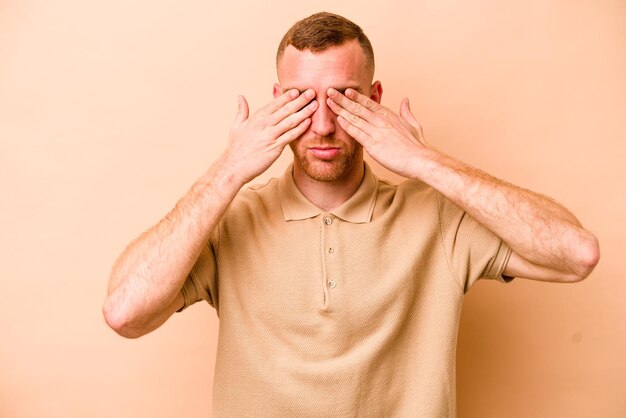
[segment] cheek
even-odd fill
[[[303,152],[304,148],[303,141],[304,136],[305,135],[301,136],[295,140],[289,143],[289,146],[291,150],[294,155],[301,155]]]

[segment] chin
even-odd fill
[[[340,180],[349,176],[354,169],[356,161],[358,160],[357,153],[351,155],[331,160],[312,160],[305,158],[296,157],[297,163],[305,174],[313,180],[321,182],[334,182]]]

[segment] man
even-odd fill
[[[157,328],[173,314],[202,299],[216,308],[220,321],[213,400],[214,416],[382,417],[455,416],[455,351],[459,317],[463,295],[479,277],[508,281],[514,277],[573,283],[589,275],[599,259],[598,241],[568,211],[550,199],[493,178],[428,146],[406,98],[397,114],[381,105],[382,85],[374,79],[374,55],[368,39],[357,25],[335,14],[318,13],[295,24],[284,37],[277,54],[278,83],[274,87],[274,100],[249,117],[247,101],[241,96],[228,147],[167,216],[129,245],[113,268],[103,310],[108,324],[124,337],[136,338]],[[288,144],[294,153],[294,161],[281,178],[241,191],[244,185],[269,168]],[[381,165],[409,179],[396,187],[377,179],[363,160],[363,148]]]

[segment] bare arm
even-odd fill
[[[328,104],[338,116],[338,120],[343,129],[360,142],[374,159],[389,169],[405,177],[419,179],[440,192],[501,238],[512,248],[513,252],[504,273],[508,276],[550,281],[569,282],[581,280],[590,274],[599,260],[599,249],[597,240],[593,234],[583,228],[576,218],[562,206],[550,199],[537,193],[504,182],[431,148],[425,143],[421,127],[411,112],[407,98],[402,102],[399,115],[349,88],[344,95],[338,92],[329,91]]]
[[[589,275],[597,263],[599,255],[598,244],[595,236],[583,228],[575,216],[550,198],[505,182],[441,153],[433,150],[425,150],[425,161],[415,168],[425,182],[440,191],[474,218],[504,240],[512,249],[513,253],[504,271],[504,275],[550,281],[569,282],[579,281]]]
[[[174,312],[182,307],[183,301],[180,291],[188,274],[208,239],[210,234],[233,198],[241,187],[241,183],[217,165],[213,165],[193,186],[190,190],[160,222],[142,234],[129,245],[115,263],[111,273],[108,290],[108,296],[103,307],[105,318],[110,326],[123,336],[130,337],[138,337],[157,328],[169,318]]]
[[[163,219],[132,242],[120,256],[114,265],[109,279],[108,294],[103,306],[103,314],[108,324],[123,337],[136,338],[158,328],[175,312],[184,305],[181,290],[186,278],[214,229],[232,200],[243,185],[265,171],[280,155],[285,146],[305,132],[310,123],[310,115],[316,110],[317,102],[313,101],[306,107],[314,96],[310,91],[299,95],[297,91],[293,90],[282,95],[248,118],[248,106],[244,98],[240,97],[239,110],[231,131],[229,145],[226,151],[205,174],[200,177],[187,193]]]

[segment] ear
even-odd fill
[[[383,91],[381,82],[377,80],[373,84],[371,88],[371,92],[370,99],[380,104],[382,97],[382,95]]]
[[[283,90],[281,86],[277,83],[274,83],[273,88],[273,97],[276,98],[283,94]]]

